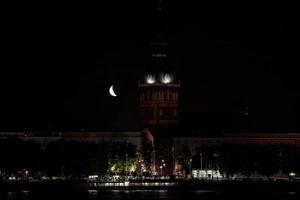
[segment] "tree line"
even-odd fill
[[[221,145],[206,145],[195,147],[196,151],[192,153],[190,148],[186,145],[182,145],[180,151],[179,160],[185,172],[190,174],[190,163],[194,169],[195,168],[210,169],[218,170],[225,176],[229,178],[237,174],[249,177],[254,174],[258,174],[269,177],[276,174],[280,174],[288,175],[292,172],[298,174],[300,173],[300,150],[299,146],[282,144],[283,145],[252,145],[230,144],[223,144]]]
[[[13,139],[0,139],[0,171],[2,175],[21,173],[25,170],[29,172],[31,176],[40,176],[44,175],[51,176],[75,176],[95,174],[104,174],[115,173],[111,170],[114,163],[119,162],[124,163],[127,158],[128,160],[128,168],[134,168],[130,164],[134,163],[135,164],[139,158],[136,146],[130,143],[122,142],[105,141],[98,143],[89,143],[74,141],[66,141],[62,140],[50,142],[44,145],[31,141],[25,141],[15,138]],[[124,165],[119,166],[115,166],[115,170],[119,173],[125,173]]]

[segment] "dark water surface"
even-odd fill
[[[216,199],[226,199],[230,200],[235,199],[249,199],[253,200],[264,199],[272,199],[289,200],[300,199],[300,192],[296,191],[285,192],[271,191],[266,192],[262,191],[225,191],[203,190],[182,190],[177,190],[121,190],[99,191],[95,190],[81,191],[26,191],[2,192],[0,195],[0,199],[7,200],[38,200],[48,199],[55,200],[60,199],[71,200],[78,199],[85,200],[126,199],[139,199],[143,200],[152,199],[182,199],[186,200],[191,199],[199,199],[203,200]]]

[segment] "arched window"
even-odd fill
[[[149,90],[147,93],[147,100],[150,101],[151,101],[151,92]]]
[[[175,96],[177,102],[178,100],[178,93],[176,91]]]
[[[152,100],[156,100],[156,92],[152,92]]]
[[[159,100],[163,100],[163,97],[162,92],[159,92]]]

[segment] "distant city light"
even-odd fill
[[[98,175],[92,175],[88,176],[88,179],[97,179],[98,177]]]
[[[16,180],[16,177],[12,176],[8,178],[10,179],[8,180]]]
[[[162,58],[166,58],[167,56],[167,55],[162,53],[158,53],[156,54],[152,54],[152,57],[157,57],[160,58],[158,57]]]
[[[288,174],[290,175],[288,176],[294,177],[296,174],[294,172],[292,172]]]
[[[170,74],[165,74],[161,76],[161,82],[165,84],[171,83],[172,79]]]
[[[149,74],[148,76],[147,74],[146,81],[148,84],[154,84],[155,82],[155,77],[154,76]]]
[[[130,181],[129,183],[129,181],[125,181],[124,183],[124,187],[125,185],[126,187],[129,186]]]

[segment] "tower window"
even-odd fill
[[[152,92],[152,100],[156,100],[156,92]]]
[[[167,93],[164,93],[164,101],[167,101]]]
[[[160,92],[158,93],[159,97],[159,101],[160,100],[164,99],[162,97],[162,92]]]
[[[151,101],[151,92],[147,92],[147,100],[150,101]]]

